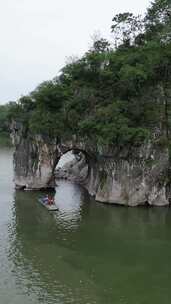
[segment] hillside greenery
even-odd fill
[[[5,105],[0,105],[0,146],[11,146],[11,142],[9,134],[9,116],[12,110],[13,105],[15,107],[16,107],[15,103],[9,103]]]
[[[43,82],[29,96],[22,96],[16,103],[11,105],[9,112],[7,105],[8,118],[20,120],[30,132],[42,134],[55,138],[68,138],[72,135],[95,142],[100,145],[118,145],[133,144],[138,145],[155,134],[159,134],[162,138],[169,139],[171,123],[171,0],[154,0],[147,11],[145,17],[137,16],[127,12],[114,16],[111,27],[114,43],[112,47],[110,42],[103,38],[97,39],[83,57],[72,61],[64,66],[59,76],[50,81]],[[0,115],[0,129],[6,128],[2,121],[5,114]]]

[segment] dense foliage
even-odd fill
[[[10,145],[9,130],[9,123],[10,113],[13,113],[13,107],[16,107],[15,103],[9,103],[5,105],[0,105],[0,145]]]
[[[171,95],[171,15],[170,0],[155,0],[147,11],[145,18],[128,13],[121,14],[114,16],[111,28],[115,42],[115,47],[111,47],[110,43],[104,39],[96,40],[91,48],[83,57],[68,64],[63,68],[59,77],[41,84],[28,96],[22,97],[11,109],[10,116],[22,121],[31,132],[45,134],[49,136],[59,138],[73,135],[94,141],[98,144],[116,144],[121,146],[125,144],[139,144],[155,132],[169,139],[171,116],[170,101]]]

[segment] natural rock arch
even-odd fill
[[[104,149],[96,146],[85,141],[79,141],[73,138],[69,141],[50,140],[48,137],[26,133],[21,126],[13,127],[12,136],[15,148],[14,157],[14,171],[16,188],[36,190],[55,187],[54,170],[62,154],[74,149],[85,153],[89,164],[89,168],[87,177],[83,184],[90,194],[95,196],[98,201],[129,206],[145,205],[147,204],[161,206],[168,205],[170,200],[170,160],[168,150],[152,144],[147,144],[137,147],[126,147],[121,150],[114,148],[112,150],[108,147]]]
[[[89,176],[91,176],[92,167],[94,167],[95,161],[95,155],[91,152],[86,149],[81,142],[77,142],[73,140],[63,143],[59,141],[52,141],[47,137],[39,135],[34,135],[28,134],[24,136],[23,128],[22,125],[15,125],[12,129],[11,136],[15,147],[14,158],[14,177],[15,185],[17,189],[33,190],[37,190],[51,188],[55,188],[55,183],[54,172],[58,162],[62,155],[63,155],[70,151],[81,152],[85,155],[86,161],[88,165],[88,173],[86,178],[84,182],[85,187],[89,182]]]

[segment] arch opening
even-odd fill
[[[88,176],[89,172],[89,165],[88,156],[85,151],[77,149],[71,149],[62,154],[57,165],[56,166],[54,173],[55,173],[55,177],[57,180],[64,179],[73,182],[81,184],[84,183]]]

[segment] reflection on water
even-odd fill
[[[38,197],[43,194],[38,192],[34,193],[30,192],[16,192],[15,197],[15,238],[13,238],[10,255],[13,261],[13,274],[18,287],[22,290],[25,290],[28,295],[41,295],[41,298],[35,299],[43,303],[80,303],[80,300],[83,296],[82,303],[96,303],[96,296],[84,292],[84,288],[94,290],[94,288],[89,288],[92,284],[85,276],[84,272],[74,267],[74,261],[77,255],[77,250],[74,249],[76,240],[74,236],[78,232],[81,219],[84,212],[84,201],[80,200],[84,198],[84,192],[76,186],[68,183],[60,183],[57,189],[55,198],[60,211],[50,213],[37,202]],[[66,199],[62,199],[62,193],[66,193]],[[36,286],[31,284],[36,281]]]
[[[68,182],[62,182],[58,181],[58,186],[56,190],[55,201],[58,206],[59,210],[59,212],[55,213],[55,216],[57,220],[58,224],[59,224],[64,228],[68,230],[69,229],[70,230],[78,227],[81,220],[82,212],[83,208],[84,194],[83,189],[81,192],[81,189],[76,185],[72,184]]]
[[[171,277],[171,210],[167,208],[137,208],[133,209],[129,208],[108,206],[95,203],[80,187],[61,181],[56,189],[55,200],[59,208],[57,212],[49,212],[36,201],[43,193],[35,192],[14,192],[12,181],[11,151],[0,151],[0,204],[1,208],[0,217],[0,304],[36,304],[40,303],[53,304],[64,304],[68,303],[81,304],[111,304],[115,303],[130,304],[146,304],[150,303],[161,304],[169,304],[171,297],[170,283]]]

